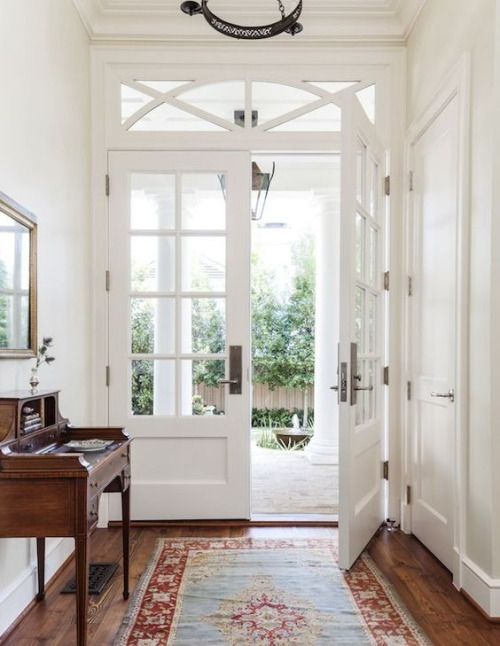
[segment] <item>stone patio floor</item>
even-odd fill
[[[303,451],[282,451],[257,447],[253,442],[252,447],[252,514],[325,514],[334,515],[338,513],[338,465],[311,465]]]

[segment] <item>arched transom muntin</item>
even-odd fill
[[[258,80],[159,80],[135,79],[121,82],[121,127],[126,132],[217,132],[236,133],[244,130],[263,133],[276,132],[340,132],[342,98],[347,93],[354,93],[371,121],[375,122],[375,111],[376,87],[374,83],[362,81],[312,81],[286,82]]]

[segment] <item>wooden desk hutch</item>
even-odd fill
[[[123,519],[123,549],[124,599],[129,596],[130,462],[130,438],[123,428],[74,428],[59,412],[58,391],[44,391],[34,394],[29,391],[6,393],[0,396],[0,538],[32,537],[37,539],[38,574],[38,600],[44,599],[45,557],[45,537],[75,537],[77,624],[77,645],[87,645],[88,582],[89,568],[89,536],[97,526],[99,498],[103,492],[121,492]],[[69,441],[96,438],[113,441],[104,451],[83,454],[71,452],[63,445]],[[36,423],[25,421],[31,417]]]

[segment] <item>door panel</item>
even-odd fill
[[[384,452],[384,404],[383,381],[384,337],[384,293],[383,289],[385,196],[384,197],[385,151],[379,141],[374,125],[368,120],[356,97],[346,97],[342,117],[342,183],[341,206],[340,291],[340,373],[344,363],[348,368],[349,397],[340,397],[339,405],[340,425],[340,515],[339,519],[340,545],[340,566],[349,569],[384,520],[383,456]]]
[[[110,283],[109,306],[110,334],[110,368],[109,407],[111,424],[125,425],[133,435],[132,472],[133,484],[132,517],[145,520],[249,517],[250,388],[248,383],[250,322],[249,290],[250,276],[250,159],[247,153],[202,153],[116,152],[110,153]],[[230,378],[230,351],[240,347],[238,374],[243,376],[240,390],[222,382]]]
[[[412,326],[412,377],[414,385],[414,395],[411,409],[412,421],[412,462],[413,478],[412,531],[449,569],[453,569],[453,492],[455,452],[455,406],[449,394],[455,387],[457,262],[458,174],[458,99],[454,98],[420,137],[413,147],[414,186],[413,207],[413,296],[411,300]]]

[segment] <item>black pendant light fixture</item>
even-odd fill
[[[238,39],[251,40],[257,40],[271,38],[282,33],[287,33],[293,36],[303,31],[303,26],[298,21],[302,12],[303,5],[302,0],[299,0],[297,6],[291,13],[287,15],[282,0],[276,0],[281,14],[281,19],[269,25],[259,26],[244,26],[232,24],[214,14],[208,7],[209,0],[201,0],[201,4],[193,0],[186,0],[181,5],[181,10],[190,16],[202,14],[213,29],[226,36]]]

